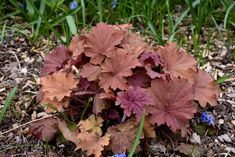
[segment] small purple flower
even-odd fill
[[[76,9],[78,5],[78,2],[77,1],[73,1],[70,5],[70,10]]]
[[[124,153],[120,154],[116,154],[112,157],[126,157],[125,151]]]
[[[214,119],[213,115],[209,114],[206,112],[202,112],[201,117],[200,118],[202,122],[208,123],[208,125],[214,125]]]
[[[113,0],[112,9],[115,9],[117,7],[118,1],[119,0]]]

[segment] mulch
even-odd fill
[[[4,116],[4,120],[0,125],[0,156],[25,156],[29,157],[48,156],[83,156],[78,152],[74,152],[75,145],[68,141],[58,142],[55,140],[50,143],[44,143],[38,140],[29,133],[29,128],[27,124],[37,119],[48,115],[40,105],[36,103],[36,96],[38,89],[40,70],[43,60],[43,56],[51,50],[55,46],[53,41],[45,39],[40,39],[36,45],[29,42],[29,35],[25,36],[7,31],[6,35],[3,42],[0,46],[0,108],[3,108],[3,103],[11,89],[16,85],[18,86],[18,91],[11,106]],[[219,85],[223,91],[219,97],[217,106],[204,109],[200,109],[200,112],[206,111],[212,114],[215,118],[215,126],[211,129],[215,131],[210,135],[207,131],[205,136],[198,135],[195,128],[191,127],[191,133],[185,138],[180,138],[170,133],[164,133],[166,128],[160,127],[158,133],[162,136],[159,139],[148,141],[145,147],[145,156],[186,156],[181,152],[177,151],[177,147],[182,144],[194,145],[197,149],[203,152],[205,156],[211,157],[218,156],[231,156],[235,155],[235,65],[232,59],[232,53],[235,49],[234,38],[235,40],[234,32],[223,32],[221,39],[221,34],[215,33],[211,34],[211,40],[209,49],[207,49],[207,32],[216,32],[215,28],[208,28],[203,31],[204,36],[201,40],[200,49],[206,59],[206,63],[202,68],[211,73],[214,78],[217,79],[225,75],[230,75],[230,78]],[[183,48],[189,48],[188,52],[193,52],[192,47],[192,38],[186,32],[189,44],[183,44]],[[199,119],[200,115],[196,115],[194,119],[190,121],[190,126],[195,126],[201,123]]]

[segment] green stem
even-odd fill
[[[134,143],[130,152],[128,155],[128,157],[132,157],[133,156],[136,149],[139,143],[140,137],[144,126],[145,116],[145,111],[143,111],[141,118],[140,124],[139,127],[136,138],[135,137]]]

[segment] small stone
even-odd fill
[[[21,70],[21,74],[22,72],[25,76],[26,75],[28,71],[27,68],[22,68]]]
[[[232,120],[231,122],[235,127],[235,120]]]
[[[31,116],[31,119],[34,120],[36,120],[37,116],[36,110],[35,112],[34,110]]]
[[[191,142],[197,144],[199,144],[200,146],[201,142],[200,137],[201,136],[197,135],[197,133],[193,133],[190,139]]]
[[[224,124],[224,120],[223,119],[219,119],[218,124]]]
[[[218,139],[222,142],[231,142],[231,141],[230,137],[226,134],[218,136]]]

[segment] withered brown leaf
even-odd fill
[[[101,156],[101,152],[104,150],[104,146],[105,146],[109,145],[110,135],[106,135],[101,137],[97,134],[96,133],[82,132],[78,134],[77,137],[81,142],[80,142],[79,146],[82,150],[86,150],[86,154],[89,155],[95,154],[94,155],[95,157],[99,157]]]
[[[42,90],[45,99],[53,100],[54,98],[59,101],[60,101],[66,96],[68,96],[69,97],[72,91],[72,89],[76,88],[77,85],[79,81],[76,79],[74,74],[72,73],[68,73],[61,71],[59,71],[57,72],[47,76],[41,77]]]
[[[83,132],[87,132],[94,133],[98,134],[100,136],[102,135],[102,131],[101,129],[103,121],[104,120],[100,117],[98,117],[92,114],[89,118],[85,120],[81,120],[78,125],[80,130]]]
[[[135,124],[135,122],[134,120],[130,120],[122,124],[120,124],[116,126],[109,127],[107,133],[108,134],[110,135],[110,142],[109,147],[115,154],[118,153],[122,153],[128,151],[130,151],[132,147],[134,141],[138,130],[138,128]]]
[[[29,124],[29,128],[30,132],[40,140],[46,141],[48,142],[52,140],[55,136],[55,134],[56,134],[58,130],[57,119],[53,117],[50,117],[46,118],[33,122]]]

